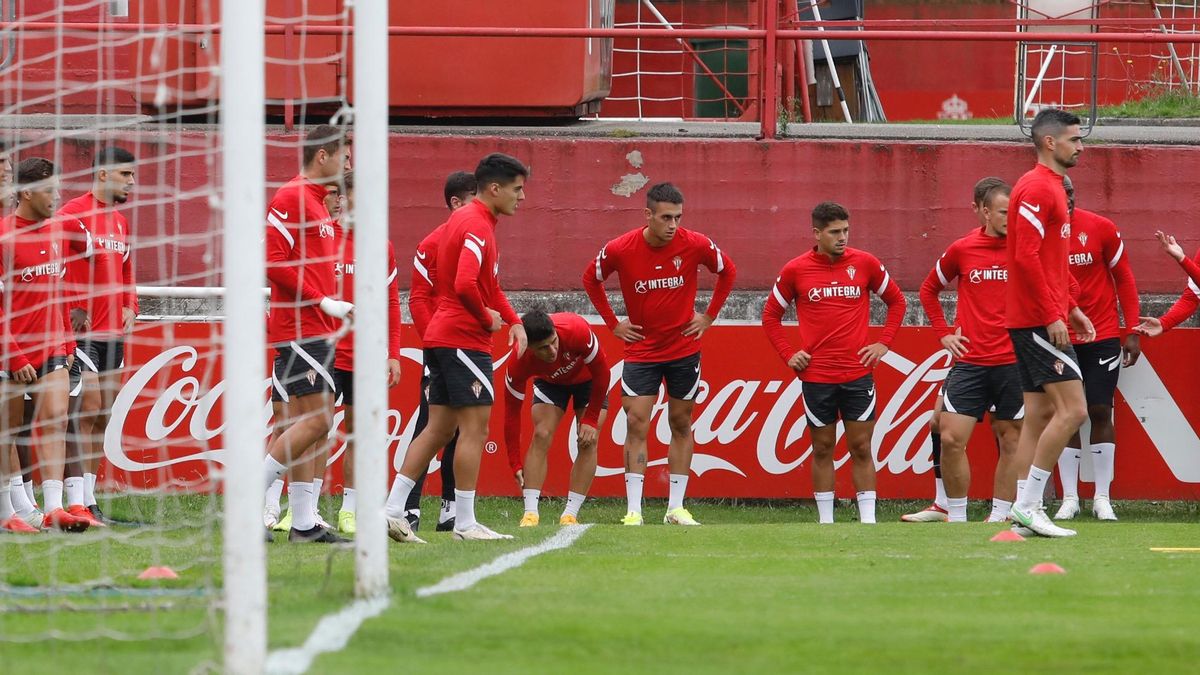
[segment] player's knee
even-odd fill
[[[627,435],[636,438],[643,439],[647,436],[649,421],[648,416],[631,411],[627,413]]]
[[[814,442],[813,447],[813,455],[814,459],[822,461],[831,461],[834,449],[834,445],[827,445]]]
[[[669,416],[669,425],[673,436],[689,436],[692,432],[692,418],[690,414],[673,414]]]
[[[553,439],[555,428],[548,425],[539,425],[534,428],[533,436],[534,442],[540,447],[548,447]]]
[[[958,435],[948,431],[943,431],[940,435],[941,449],[942,457],[945,458],[947,454],[955,455],[965,453],[966,445],[966,439],[959,437]]]
[[[853,443],[848,445],[848,450],[852,460],[857,463],[870,460],[873,461],[871,445],[869,441],[862,443]]]
[[[1081,402],[1071,402],[1064,405],[1061,410],[1057,411],[1055,416],[1062,420],[1063,423],[1072,429],[1078,429],[1088,418],[1088,412],[1086,406]]]
[[[1099,431],[1109,429],[1113,426],[1112,417],[1112,407],[1101,405],[1097,405],[1088,407],[1088,417],[1092,427],[1093,435]]]

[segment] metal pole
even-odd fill
[[[1187,92],[1191,93],[1191,87],[1185,71],[1175,48],[1174,43],[1167,43],[1167,47],[1170,54],[1171,60],[1176,71],[1176,75]],[[1157,3],[1152,0],[1150,3],[1156,18],[1161,20],[1162,16]],[[1160,24],[1160,28],[1163,34],[1169,34],[1166,24]]]
[[[764,26],[766,33],[763,56],[760,66],[762,94],[763,101],[760,113],[760,139],[771,140],[777,136],[778,115],[777,60],[778,0],[760,0],[764,3],[763,14]]]
[[[820,42],[825,55],[831,78],[837,93],[842,111],[846,122],[851,124],[853,120],[848,108],[844,91],[837,73],[828,42],[828,40],[823,37]],[[818,0],[810,0],[811,9],[817,22],[821,21],[820,11],[818,5]],[[824,36],[826,31],[823,25],[817,29]]]
[[[356,596],[362,598],[382,596],[388,592],[388,549],[384,511],[388,479],[386,419],[388,407],[385,371],[388,329],[387,312],[388,275],[387,262],[389,189],[388,172],[388,2],[355,2],[354,7],[354,70],[355,188],[354,233],[356,327],[354,336],[355,368],[355,469],[359,499],[358,530],[355,538]]]
[[[1025,100],[1022,107],[1019,119],[1024,119],[1028,112],[1033,101],[1041,87],[1042,82],[1057,51],[1059,45],[1052,45],[1032,86],[1029,94]]]
[[[265,284],[265,251],[263,241],[265,209],[264,34],[264,0],[222,0],[223,37],[221,41],[222,219],[226,315],[222,339],[225,390],[223,394],[225,461],[224,467],[223,594],[225,608],[224,669],[227,673],[252,675],[262,672],[266,653],[266,573],[263,523],[260,519],[263,498],[262,463],[265,452],[262,419],[262,395],[265,299],[260,290]]]

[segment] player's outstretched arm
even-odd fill
[[[594,444],[598,437],[598,425],[603,403],[608,394],[608,387],[610,383],[610,371],[604,350],[600,347],[598,339],[589,329],[588,355],[584,359],[591,376],[591,388],[589,402],[580,421],[577,442],[581,445],[588,443]],[[585,428],[591,429],[585,435]]]
[[[398,281],[398,268],[395,257],[393,245],[388,241],[388,264],[389,272],[387,292],[388,293],[388,386],[393,387],[399,384],[401,373],[400,359],[401,341],[401,312]]]
[[[946,320],[940,300],[940,293],[950,281],[957,276],[957,268],[951,254],[952,248],[938,260],[923,282],[919,292],[919,300],[941,345],[956,358],[960,358],[968,353],[969,338],[962,335],[961,329],[952,331]]]
[[[604,287],[604,281],[614,270],[606,252],[607,246],[599,252],[596,259],[585,267],[582,277],[582,282],[586,293],[601,318],[610,329],[615,331],[619,322],[613,310]]]
[[[1015,237],[1016,249],[1008,262],[1010,275],[1023,280],[1023,287],[1030,289],[1030,295],[1024,299],[1035,307],[1043,325],[1049,327],[1058,324],[1051,337],[1056,346],[1063,346],[1069,342],[1065,324],[1061,320],[1049,289],[1040,257],[1040,247],[1046,234],[1042,216],[1049,211],[1054,201],[1051,196],[1031,194],[1016,205],[1018,215],[1010,229],[1009,238]]]
[[[504,374],[505,392],[505,413],[504,432],[506,455],[511,469],[516,476],[522,469],[521,450],[521,433],[522,411],[525,398],[527,378],[520,375],[519,370],[519,357],[510,356],[508,371]],[[518,374],[514,380],[514,372]]]
[[[785,267],[765,301],[761,317],[762,327],[782,360],[795,370],[801,370],[808,365],[808,354],[797,362],[796,357],[804,353],[792,345],[782,324],[782,318],[785,311],[794,301],[794,292],[793,275],[788,267]]]
[[[735,263],[710,239],[701,236],[701,245],[706,247],[705,253],[702,258],[703,264],[717,275],[712,297],[708,307],[704,313],[715,321],[733,289],[736,280],[737,270]]]

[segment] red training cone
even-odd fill
[[[1054,563],[1046,562],[1033,566],[1029,571],[1030,574],[1065,574],[1066,570]]]
[[[150,566],[137,577],[142,580],[169,579],[179,579],[178,574],[169,567],[163,566]]]
[[[1012,542],[1025,541],[1025,537],[1011,530],[1006,529],[999,532],[989,540],[993,542]]]

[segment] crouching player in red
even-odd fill
[[[871,371],[885,354],[903,319],[906,303],[904,295],[877,258],[866,252],[848,247],[850,214],[844,207],[829,201],[817,205],[811,214],[816,247],[786,263],[763,309],[762,325],[781,358],[803,383],[804,408],[813,439],[812,476],[820,523],[833,523],[835,476],[833,453],[837,441],[836,424],[839,417],[843,420],[853,467],[853,479],[861,523],[875,523],[876,479],[872,442],[876,404],[875,386]],[[888,306],[887,324],[877,343],[867,343],[871,291],[880,296]],[[801,347],[794,347],[781,323],[782,315],[792,303],[796,304]]]
[[[531,413],[534,426],[533,437],[525,458],[523,491],[524,511],[520,527],[531,527],[539,524],[538,502],[547,471],[547,453],[555,432],[570,406],[574,409],[578,426],[577,441],[578,454],[573,464],[566,507],[559,521],[559,525],[575,525],[596,471],[598,430],[603,424],[607,409],[607,391],[610,377],[605,354],[587,322],[575,313],[558,313],[550,315],[536,309],[522,316],[529,346],[521,358],[512,351],[505,379],[506,390],[505,439],[509,460],[515,471],[521,469],[521,411],[527,396],[526,382],[533,377]]]

